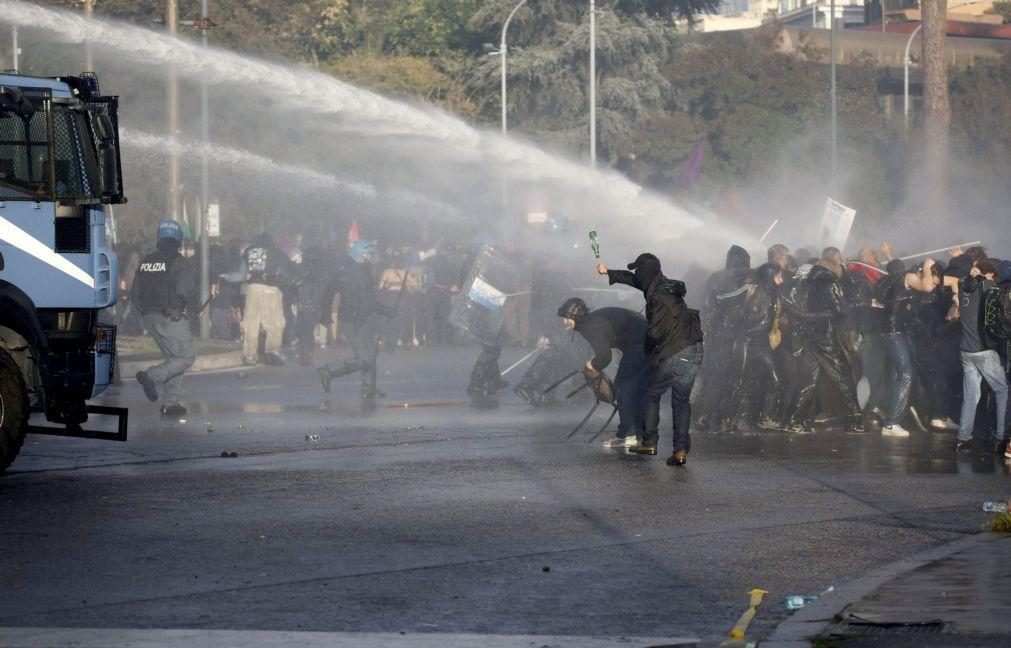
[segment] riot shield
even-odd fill
[[[466,331],[480,343],[491,345],[498,344],[499,334],[505,318],[505,304],[508,297],[517,292],[521,282],[520,272],[507,258],[491,246],[485,246],[477,255],[460,293],[454,296],[449,321],[455,326]]]

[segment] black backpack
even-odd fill
[[[983,328],[990,342],[987,346],[992,347],[1005,344],[1011,337],[1011,285],[992,285],[985,290],[982,301],[982,322]]]

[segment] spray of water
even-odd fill
[[[742,234],[708,224],[659,196],[645,191],[616,173],[595,171],[515,138],[475,128],[431,106],[417,106],[388,99],[314,71],[275,64],[216,49],[210,53],[195,44],[138,27],[33,5],[19,0],[0,0],[0,20],[43,31],[59,40],[71,43],[90,42],[96,49],[105,48],[130,65],[172,69],[184,79],[201,80],[234,93],[253,93],[259,102],[242,102],[243,112],[279,111],[298,122],[314,152],[307,156],[313,169],[324,155],[312,133],[343,131],[366,152],[372,166],[363,174],[359,168],[354,175],[368,178],[374,189],[383,186],[453,204],[466,214],[501,216],[498,196],[493,195],[502,182],[533,182],[549,184],[553,192],[566,194],[571,220],[602,230],[625,254],[646,245],[662,254],[666,248],[697,258],[715,258],[733,238],[740,239]],[[313,185],[321,180],[312,169],[292,174]],[[350,164],[338,154],[328,150],[327,164]],[[268,163],[284,152],[270,149]],[[395,193],[379,189],[382,200]]]
[[[229,147],[169,138],[125,128],[121,132],[121,138],[127,152],[139,151],[156,152],[172,152],[184,158],[198,159],[206,155],[212,164],[218,167],[235,168],[264,177],[287,177],[303,185],[316,187],[362,198],[376,199],[377,192],[373,185],[363,182],[342,179],[309,168],[278,162],[259,155]]]

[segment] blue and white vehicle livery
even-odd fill
[[[116,97],[100,96],[97,78],[87,73],[73,77],[41,78],[0,73],[0,472],[4,471],[17,454],[27,432],[119,440],[126,440],[126,409],[90,405],[86,402],[103,391],[113,378],[116,328],[99,323],[99,311],[115,303],[118,279],[116,257],[106,242],[105,205],[125,203],[122,186]],[[114,433],[83,430],[90,413],[118,416],[118,428]],[[42,414],[52,425],[30,425],[31,414]]]

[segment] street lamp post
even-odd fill
[[[831,119],[831,166],[833,182],[833,191],[838,168],[838,151],[837,146],[838,136],[837,91],[837,59],[836,36],[837,23],[835,7],[835,0],[830,1],[830,29],[831,69],[830,73],[831,79],[830,83]]]
[[[20,68],[19,63],[20,52],[18,26],[14,25],[12,28],[12,68],[15,73],[18,73]]]
[[[209,229],[208,225],[209,201],[209,159],[208,155],[209,137],[209,110],[208,87],[206,79],[201,79],[201,135],[203,145],[201,159],[201,185],[200,228],[201,282],[200,286],[201,304],[206,304],[210,296],[209,267]],[[208,10],[208,0],[201,0],[201,40],[204,50],[208,45],[208,32],[210,25]],[[206,316],[200,319],[200,339],[207,340],[210,336],[211,324],[210,309]]]
[[[166,98],[167,108],[167,125],[168,135],[172,144],[169,151],[168,188],[168,203],[169,219],[180,220],[180,198],[179,194],[180,172],[180,165],[175,145],[179,129],[179,83],[174,67],[170,64],[168,74]],[[177,0],[166,0],[165,13],[165,22],[169,35],[175,38],[178,32],[178,5]]]
[[[501,58],[501,127],[503,135],[507,133],[507,32],[511,21],[520,8],[526,4],[527,0],[521,0],[509,14],[503,26],[501,34],[499,54]]]
[[[596,142],[597,138],[596,127],[596,39],[595,0],[589,0],[590,41],[589,46],[589,99],[590,127],[590,160],[591,168],[596,169],[597,146]]]
[[[904,57],[904,101],[903,105],[904,115],[904,125],[907,130],[909,126],[910,100],[909,87],[910,66],[911,62],[910,55],[910,51],[913,41],[922,29],[922,21],[910,35],[905,46]],[[982,0],[972,0],[957,4],[947,8],[946,12],[949,12],[954,9],[980,2]],[[947,13],[945,18],[947,21]]]

